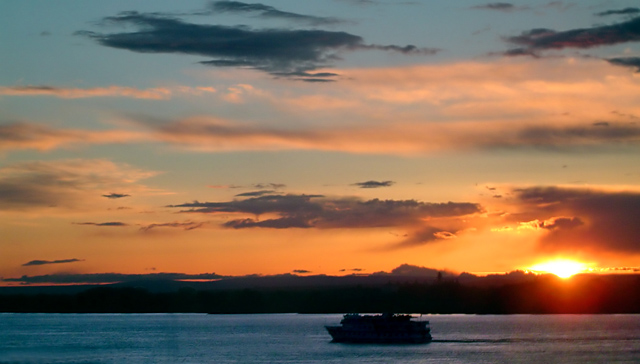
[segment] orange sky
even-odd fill
[[[331,8],[321,1],[282,1],[265,1],[274,11],[245,10],[220,2],[135,1],[130,4],[92,4],[81,9],[71,5],[38,4],[45,15],[32,16],[35,2],[2,3],[0,13],[12,15],[0,24],[0,196],[0,285],[54,281],[64,273],[79,277],[96,273],[149,274],[163,272],[234,275],[302,272],[336,275],[389,271],[404,264],[458,272],[508,272],[555,259],[572,259],[594,269],[609,268],[625,272],[639,268],[640,164],[640,87],[637,4],[633,1],[535,2],[485,3],[467,0],[451,4],[427,2],[395,3],[334,1]]]

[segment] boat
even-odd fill
[[[386,314],[374,315],[346,314],[341,321],[339,326],[324,326],[332,337],[334,342],[341,343],[426,343],[432,340],[430,332],[429,321],[414,321],[411,315],[384,313]]]

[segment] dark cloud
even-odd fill
[[[456,238],[455,233],[441,229],[441,228],[429,226],[418,231],[410,235],[398,245],[400,246],[412,246],[428,244],[428,243]]]
[[[507,55],[531,55],[543,50],[553,49],[576,48],[588,48],[629,42],[640,41],[640,16],[620,23],[609,25],[602,25],[589,28],[576,29],[564,31],[558,31],[542,28],[533,29],[525,32],[518,36],[507,37],[506,41],[524,47],[509,51],[508,50]]]
[[[580,218],[576,217],[556,217],[549,220],[543,222],[540,227],[548,230],[561,229],[571,229],[585,224]]]
[[[361,37],[344,32],[319,30],[271,29],[253,29],[246,26],[228,26],[188,23],[176,18],[164,15],[133,12],[123,12],[116,16],[104,18],[104,23],[111,25],[130,25],[138,28],[137,31],[105,34],[88,31],[80,31],[75,33],[94,40],[104,46],[144,53],[171,53],[197,55],[215,58],[200,63],[220,67],[247,67],[278,75],[296,74],[309,72],[321,67],[327,66],[337,59],[340,51],[366,50],[371,49],[391,51],[407,54],[433,54],[438,50],[426,48],[418,48],[412,45],[404,46],[366,44]],[[260,7],[260,4],[244,4],[250,7]],[[317,80],[324,76],[313,75],[312,79]],[[233,2],[222,2],[228,4]]]
[[[506,12],[515,10],[516,9],[515,5],[511,4],[512,3],[498,2],[494,2],[496,3],[491,3],[480,5],[474,6],[471,8],[478,9],[495,10],[502,11],[506,11]]]
[[[615,10],[610,10],[598,13],[594,14],[598,16],[621,15],[632,15],[640,13],[640,8],[631,7],[627,7],[627,8]]]
[[[215,1],[210,4],[211,9],[215,12],[248,13],[256,14],[260,17],[269,18],[279,18],[292,21],[309,23],[313,25],[334,24],[343,22],[342,20],[329,17],[320,17],[300,14],[282,11],[270,6],[258,3],[247,3],[236,1]]]
[[[72,224],[79,225],[87,225],[91,226],[108,227],[120,227],[129,226],[128,224],[121,222],[105,222],[101,223],[91,222],[75,222]]]
[[[617,57],[619,58],[615,58],[607,59],[608,62],[614,65],[636,68],[636,72],[640,72],[640,57]]]
[[[473,203],[428,203],[411,200],[382,200],[376,199],[365,201],[354,198],[327,198],[321,195],[267,195],[226,202],[195,202],[169,206],[176,208],[190,208],[181,212],[216,213],[241,213],[257,215],[272,214],[279,217],[262,220],[250,218],[235,219],[224,223],[224,226],[237,229],[246,228],[348,228],[361,228],[403,226],[422,226],[424,218],[445,218],[462,216],[481,212],[483,208]],[[436,238],[447,238],[445,231],[438,230]]]
[[[101,196],[111,199],[117,199],[126,197],[130,197],[130,195],[128,194],[112,193],[110,194],[104,194]]]
[[[597,122],[590,125],[578,126],[534,126],[524,127],[515,134],[511,141],[507,136],[502,141],[496,140],[493,147],[508,146],[521,146],[526,145],[540,147],[558,147],[560,148],[574,145],[587,145],[597,143],[630,142],[637,140],[640,135],[640,126],[632,123],[615,123],[611,122],[604,125],[605,122]]]
[[[286,184],[278,183],[257,183],[252,185],[254,188],[261,189],[265,189],[269,188],[274,189],[278,189],[285,188],[286,186]]]
[[[258,191],[253,191],[237,194],[234,196],[239,197],[253,197],[267,195],[272,194],[276,191],[270,190],[262,190]]]
[[[305,274],[312,273],[312,271],[300,269],[297,269],[292,272],[294,273],[301,274]]]
[[[629,252],[636,253],[640,252],[640,225],[638,221],[640,214],[640,192],[616,192],[574,188],[544,187],[532,187],[513,191],[517,199],[531,216],[535,216],[542,222],[539,226],[550,231],[541,242],[543,247],[556,250],[570,250],[591,249],[607,251]]]
[[[19,282],[25,284],[98,284],[126,282],[145,280],[149,281],[158,280],[211,280],[225,278],[214,273],[206,273],[194,275],[179,273],[163,273],[141,274],[100,273],[96,274],[57,274],[34,276],[23,276],[19,278],[1,278],[0,281],[7,282]]]
[[[228,202],[196,202],[167,206],[170,207],[186,207],[191,209],[184,212],[217,213],[247,213],[257,215],[261,215],[267,213],[280,213],[286,215],[293,215],[301,213],[315,212],[316,213],[320,211],[322,207],[319,203],[310,201],[314,198],[324,197],[320,195],[267,195],[240,200],[235,200]]]
[[[358,6],[378,5],[379,3],[379,1],[369,0],[333,0],[335,1],[339,1],[347,3]]]
[[[24,264],[21,265],[23,266],[36,266],[54,264],[61,264],[68,263],[81,262],[85,260],[81,259],[71,258],[73,259],[52,260],[54,261],[44,260],[33,260]]]
[[[386,181],[379,181],[369,180],[371,181],[359,182],[352,184],[361,188],[374,188],[387,187],[391,186],[396,183],[395,182],[390,180]]]
[[[160,223],[156,223],[145,225],[140,228],[141,231],[148,231],[155,228],[162,227],[181,228],[185,230],[193,230],[201,227],[206,223],[202,222],[198,222],[186,221],[187,222],[182,222]]]
[[[252,219],[238,219],[229,221],[223,224],[226,227],[230,227],[236,229],[260,227],[265,228],[285,229],[292,228],[309,228],[314,226],[303,216],[293,216],[291,217],[284,217],[276,219],[268,219],[260,221]]]
[[[361,272],[365,270],[361,268],[356,268],[346,269],[342,268],[344,269],[340,269],[339,272],[353,271],[354,272]]]

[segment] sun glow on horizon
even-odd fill
[[[537,264],[527,269],[535,272],[544,273],[550,273],[555,275],[561,278],[568,278],[574,275],[588,270],[587,264],[572,260],[566,259],[557,259]]]

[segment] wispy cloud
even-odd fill
[[[606,61],[591,59],[545,59],[534,62],[509,58],[496,63],[464,62],[455,64],[363,69],[352,69],[344,72],[350,79],[342,82],[339,94],[332,88],[309,95],[310,86],[295,84],[296,92],[281,94],[276,91],[255,90],[249,101],[284,106],[308,117],[310,122],[303,127],[293,129],[277,122],[253,123],[202,116],[171,120],[129,115],[127,129],[98,130],[60,129],[33,123],[16,123],[0,125],[0,150],[36,149],[44,151],[70,147],[117,143],[159,142],[190,150],[206,152],[285,150],[310,150],[407,155],[425,154],[448,150],[471,151],[507,148],[532,148],[562,151],[583,150],[614,146],[638,146],[640,126],[622,115],[638,115],[636,95],[640,93],[640,87],[628,70],[611,66],[610,62],[632,66],[636,61],[632,58]],[[351,123],[328,125],[325,120],[335,119],[337,115],[347,115]],[[252,187],[258,190],[277,190],[276,186]],[[392,124],[385,115],[394,115]]]
[[[640,57],[618,57],[614,58],[611,58],[607,60],[609,62],[614,65],[629,67],[636,68],[636,72],[640,72]]]
[[[354,183],[353,185],[357,186],[360,188],[373,188],[388,187],[392,186],[395,182],[390,180],[386,181],[380,181],[368,180],[370,181],[360,182]]]
[[[225,277],[214,273],[193,274],[175,273],[130,274],[110,273],[94,273],[92,274],[54,274],[35,276],[25,276],[18,278],[1,278],[0,280],[4,282],[20,282],[26,284],[99,284],[125,282],[144,280],[187,280],[191,279],[196,280],[213,280]]]
[[[640,13],[640,8],[634,7],[628,7],[626,8],[614,10],[609,10],[598,13],[594,14],[598,16],[620,15],[635,15]]]
[[[122,222],[103,222],[99,223],[93,222],[75,222],[72,224],[79,225],[85,225],[103,227],[124,227],[129,226],[129,224]]]
[[[148,231],[152,229],[160,228],[164,227],[175,228],[179,228],[187,231],[197,229],[201,227],[207,223],[203,222],[184,221],[186,222],[178,222],[160,223],[156,223],[144,225],[139,229],[142,231]]]
[[[14,86],[10,87],[0,87],[0,95],[19,96],[52,96],[71,99],[80,98],[103,97],[127,97],[141,99],[168,99],[171,95],[171,90],[164,88],[154,88],[143,90],[127,87],[112,86],[101,88],[89,88],[85,89],[77,88],[62,88],[50,86]]]
[[[130,195],[128,194],[115,193],[111,193],[109,194],[103,194],[102,196],[107,198],[110,199],[117,199],[126,197],[130,197]]]
[[[637,144],[640,140],[640,126],[632,123],[612,122],[606,126],[590,123],[557,125],[547,124],[525,123],[514,126],[511,122],[493,123],[404,124],[399,123],[390,128],[386,126],[361,128],[355,127],[330,130],[315,130],[297,131],[266,129],[260,126],[233,125],[215,120],[192,119],[159,126],[158,137],[164,141],[203,151],[248,150],[293,150],[298,149],[340,151],[363,153],[419,154],[442,150],[469,150],[531,147],[558,150],[580,147],[591,147],[617,143]],[[364,137],[355,139],[352,135],[360,135]]]
[[[29,85],[25,86],[0,86],[0,96],[50,96],[68,99],[93,98],[100,97],[119,97],[140,99],[163,100],[169,99],[173,96],[182,94],[195,95],[199,95],[215,93],[215,89],[211,87],[192,87],[182,86],[171,88],[156,88],[140,89],[129,87],[116,86],[85,88],[68,88],[44,85]]]
[[[510,3],[502,2],[493,2],[495,3],[490,3],[479,5],[474,6],[471,8],[475,9],[494,10],[506,12],[510,12],[516,10],[517,8],[514,4]]]
[[[506,55],[536,55],[541,51],[552,49],[577,48],[589,48],[622,43],[640,41],[640,16],[635,18],[615,24],[609,25],[601,25],[588,28],[582,28],[563,31],[557,31],[550,29],[542,28],[538,28],[523,32],[521,35],[508,37],[504,38],[507,42],[524,47],[509,51]]]
[[[52,260],[54,261],[46,260],[33,260],[26,263],[22,264],[22,266],[37,266],[55,264],[62,264],[69,263],[80,262],[84,261],[84,259],[80,259],[72,258],[73,259]]]
[[[236,1],[215,1],[210,4],[210,6],[214,13],[219,12],[238,13],[243,14],[249,14],[264,18],[272,18],[283,19],[291,21],[308,23],[314,25],[321,25],[342,23],[343,21],[339,19],[331,17],[321,17],[301,14],[283,11],[271,6],[258,3],[247,3]]]
[[[131,190],[144,191],[145,187],[137,184],[137,181],[153,176],[156,172],[144,171],[125,164],[118,164],[105,160],[88,160],[76,159],[72,160],[30,162],[18,163],[0,168],[0,210],[24,210],[42,208],[68,209],[81,207],[86,208],[93,208],[100,205],[100,196],[99,191],[105,187],[124,188]]]
[[[18,150],[25,149],[34,149],[42,151],[46,151],[59,148],[66,148],[81,145],[104,144],[124,143],[134,141],[141,141],[148,140],[148,136],[138,132],[121,130],[105,130],[55,129],[45,125],[26,122],[17,122],[8,124],[0,125],[0,151]]]

